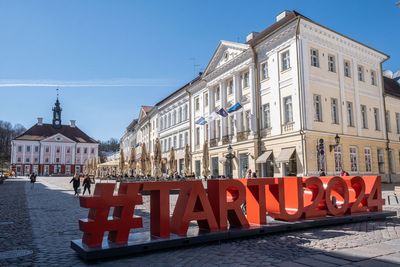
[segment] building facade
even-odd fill
[[[398,110],[400,95],[399,88],[386,89],[389,83],[382,76],[382,63],[389,58],[383,53],[315,22],[294,11],[285,11],[277,16],[276,22],[261,32],[251,32],[244,43],[221,41],[203,73],[189,84],[169,96],[157,104],[158,127],[155,128],[153,138],[160,137],[165,158],[168,151],[171,147],[181,148],[180,134],[187,131],[192,154],[192,169],[198,177],[202,176],[203,158],[203,146],[206,141],[209,147],[209,162],[211,177],[222,176],[244,177],[249,169],[264,177],[280,177],[289,175],[310,176],[323,172],[327,175],[338,175],[343,169],[353,175],[381,174],[384,181],[394,181],[400,178],[400,147],[399,130],[400,116]],[[188,122],[179,121],[179,109],[184,107],[188,104]]]
[[[55,174],[64,175],[69,175],[83,172],[85,163],[87,159],[97,158],[98,154],[98,142],[86,134],[77,127],[75,121],[71,120],[69,125],[63,125],[61,119],[61,108],[58,98],[53,109],[53,120],[51,124],[43,123],[43,119],[39,117],[37,123],[22,134],[18,136],[11,142],[12,148],[11,161],[12,169],[18,175],[27,175],[31,173],[35,173],[39,175],[51,175]]]

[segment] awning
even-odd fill
[[[265,152],[257,158],[256,163],[266,163],[266,162],[271,156],[273,151],[267,151]]]
[[[282,149],[277,159],[276,158],[276,162],[288,162],[292,156],[296,149],[294,148],[284,148],[286,149]]]

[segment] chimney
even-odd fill
[[[43,118],[42,117],[38,117],[37,120],[37,125],[43,125]]]
[[[276,23],[277,22],[286,17],[289,13],[290,12],[286,10],[277,15],[276,19]]]
[[[70,120],[70,127],[76,127],[76,120]]]
[[[256,37],[259,33],[260,32],[250,32],[246,37],[246,42],[248,42]]]

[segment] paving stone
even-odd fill
[[[386,255],[385,255],[375,258],[377,260],[386,262],[400,265],[400,252],[395,253]]]
[[[291,261],[284,261],[286,262],[282,262],[278,264],[274,264],[274,266],[285,267],[304,267],[308,265],[305,265]]]
[[[400,265],[381,261],[379,260],[371,259],[367,259],[369,260],[366,260],[355,263],[356,266],[369,267],[383,267],[381,266],[388,267],[397,267]]]
[[[338,265],[342,265],[349,264],[350,262],[346,260],[329,256],[331,254],[317,254],[315,255],[311,255],[311,257],[317,259],[317,260],[329,263]]]
[[[310,257],[303,257],[305,258],[300,258],[295,260],[295,262],[306,265],[310,266],[321,267],[331,267],[336,266],[335,264],[329,263],[322,261],[320,261],[314,258]]]

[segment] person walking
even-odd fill
[[[31,189],[35,188],[34,187],[34,185],[36,181],[36,177],[35,173],[31,173],[30,177]]]
[[[252,178],[257,178],[258,177],[257,174],[257,170],[255,170],[252,174]]]
[[[250,168],[247,173],[246,178],[252,178],[252,172]]]
[[[83,184],[82,184],[84,188],[83,195],[85,194],[86,190],[88,190],[90,196],[91,194],[91,189],[90,191],[91,183],[89,175],[86,175],[83,181]]]
[[[76,173],[72,179],[71,178],[70,184],[72,181],[73,185],[73,188],[75,193],[74,196],[79,196],[78,188],[80,187],[80,178]]]

